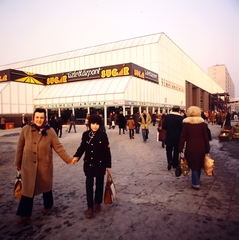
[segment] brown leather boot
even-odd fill
[[[14,222],[14,225],[23,225],[31,223],[30,222],[30,217],[25,216],[21,216],[18,220]]]
[[[101,207],[100,204],[95,204],[95,212],[98,213],[101,211]]]
[[[91,218],[93,215],[93,208],[88,208],[86,214],[86,218]]]

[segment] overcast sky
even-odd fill
[[[0,65],[41,57],[111,42],[163,32],[207,73],[208,67],[218,64],[225,64],[235,85],[237,98],[239,98],[239,0],[116,0],[0,0],[1,25],[0,48]]]

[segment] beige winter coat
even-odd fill
[[[53,180],[53,154],[52,147],[58,155],[67,163],[70,163],[73,157],[69,156],[59,141],[55,131],[51,128],[47,130],[47,136],[42,136],[33,126],[27,125],[22,130],[18,142],[15,160],[14,165],[21,167],[22,182],[22,195],[33,198],[32,197],[45,192],[52,190]]]

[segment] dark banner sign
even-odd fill
[[[132,76],[149,81],[155,83],[159,84],[158,78],[158,74],[132,63],[127,63],[125,64],[121,64],[109,66],[99,67],[88,69],[74,71],[49,75],[48,76],[10,69],[4,71],[0,71],[0,82],[7,81],[12,81],[28,83],[37,84],[42,84],[47,85],[56,84],[86,80],[107,78],[125,76]]]
[[[131,63],[132,65],[132,75],[136,77],[141,78],[145,80],[147,80],[158,84],[159,82],[158,78],[158,74],[156,73],[139,66],[135,64]]]
[[[46,83],[47,85],[54,84],[77,81],[96,79],[102,78],[106,78],[124,76],[128,76],[130,75],[146,80],[156,83],[158,83],[158,74],[132,63],[125,63],[127,64],[122,64],[103,67],[92,68],[90,69],[80,70],[69,72],[50,75],[47,77],[47,81]]]
[[[0,74],[0,82],[7,81],[11,81],[27,83],[36,84],[45,85],[47,77],[48,76],[33,73],[29,72],[19,71],[20,70],[7,69],[9,70],[1,71]]]
[[[4,82],[10,80],[10,70],[8,69],[9,70],[0,71],[0,82]]]

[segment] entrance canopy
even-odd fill
[[[132,77],[130,76],[123,77],[117,77],[105,79],[98,79],[87,81],[81,81],[69,83],[49,85],[44,87],[44,88],[37,96],[34,101],[34,105],[56,104],[59,103],[70,103],[86,101],[100,101],[124,99],[124,93]]]

